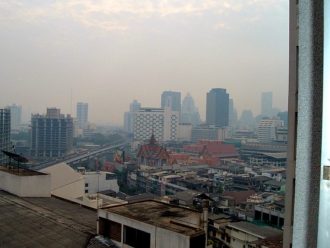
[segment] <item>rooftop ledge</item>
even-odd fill
[[[43,175],[47,175],[47,174],[40,172],[24,168],[17,168],[17,165],[11,165],[8,167],[9,166],[0,165],[0,171],[1,171],[12,174],[12,175],[21,176],[32,176]]]
[[[51,175],[27,169],[14,167],[10,167],[0,166],[0,189],[15,195],[22,197],[50,197],[51,185]]]

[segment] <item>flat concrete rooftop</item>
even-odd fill
[[[176,206],[161,202],[152,200],[145,201],[137,202],[123,205],[101,209],[108,212],[113,213],[132,219],[163,228],[169,230],[183,234],[187,236],[193,236],[198,235],[204,233],[203,229],[202,229],[191,224],[195,220],[200,220],[201,216],[200,212],[190,209]]]
[[[243,221],[239,222],[233,222],[229,224],[228,223],[228,227],[233,228],[239,230],[243,232],[246,232],[256,236],[260,236],[264,238],[266,238],[283,235],[283,233],[281,230],[277,229],[267,226],[261,226],[251,223]]]
[[[51,248],[82,247],[86,247],[89,239],[92,235],[96,233],[96,212],[92,210],[55,198],[20,198],[0,190],[0,247],[4,247],[8,248],[15,247],[23,247],[40,248],[44,247]]]

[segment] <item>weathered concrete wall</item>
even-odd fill
[[[0,171],[0,189],[21,197],[51,197],[51,180],[50,175],[45,174],[45,175],[21,176],[16,175],[6,172]]]

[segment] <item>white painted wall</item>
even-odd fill
[[[0,170],[0,189],[21,197],[51,197],[51,182],[50,184],[51,179],[50,175],[45,174],[45,175],[24,176],[20,176],[9,173]]]
[[[93,194],[102,191],[108,190],[112,190],[116,192],[119,192],[119,187],[116,179],[105,180],[108,173],[111,176],[115,174],[113,173],[102,171],[98,172],[87,172],[82,176],[84,176],[85,184],[85,189],[89,191],[88,192],[89,194]]]
[[[164,129],[163,140],[166,141],[177,140],[179,123],[179,112],[175,111],[172,111],[171,108],[167,107],[164,110]]]
[[[228,232],[228,229],[225,231],[230,234],[231,238],[230,245],[232,248],[243,248],[244,246],[244,244],[246,248],[248,244],[250,242],[256,241],[261,238],[259,238],[251,234],[234,229],[233,229]]]
[[[54,165],[41,170],[40,171],[51,175],[51,193],[56,196],[69,200],[75,199],[84,195],[84,189],[85,181],[83,175],[79,173],[74,170],[68,165],[64,163],[60,163],[55,165]]]

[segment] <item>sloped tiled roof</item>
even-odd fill
[[[230,144],[224,144],[223,142],[219,141],[200,141],[196,144],[184,146],[183,150],[187,152],[198,153],[202,155],[205,154],[212,156],[218,157],[237,156],[238,156],[238,152],[234,145]]]
[[[257,193],[253,190],[248,190],[244,191],[227,191],[222,194],[223,197],[230,197],[234,199],[237,205],[238,204],[246,202],[247,198],[248,198],[252,195],[256,194]]]

